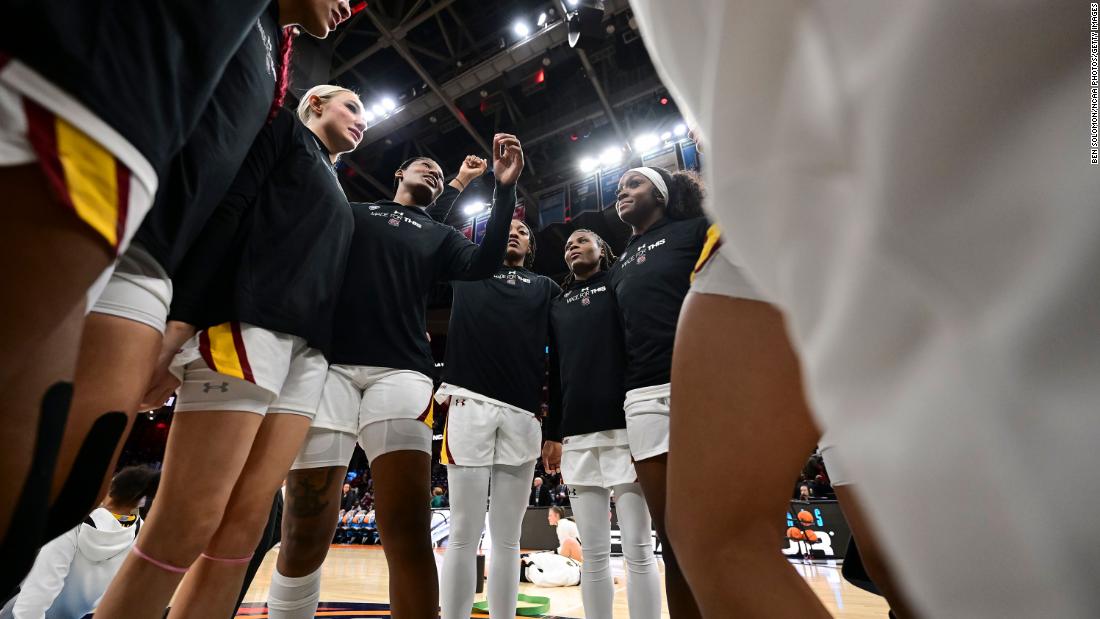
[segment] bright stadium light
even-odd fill
[[[463,210],[466,215],[472,215],[476,214],[480,212],[485,209],[485,203],[478,201],[467,203]]]
[[[687,132],[687,127],[685,123],[679,123],[674,127],[673,132],[675,136],[680,137],[684,136]]]
[[[610,167],[616,165],[622,161],[622,150],[617,147],[610,147],[602,152],[600,155],[599,162],[605,167]]]
[[[643,153],[648,151],[659,144],[659,139],[657,135],[653,133],[647,133],[636,137],[633,143],[634,149],[636,152]]]
[[[372,105],[371,110],[376,116],[380,117],[385,115],[385,111],[381,105],[376,103]]]
[[[386,112],[391,112],[396,108],[396,104],[393,99],[389,97],[384,97],[381,102],[381,105]]]
[[[574,7],[578,5],[579,0],[568,0],[568,4],[572,7]]]
[[[546,24],[548,17],[546,12],[541,12],[537,20],[537,26],[542,27]]]
[[[372,111],[368,110],[364,110],[364,117],[367,123],[370,123],[374,121],[376,117]]]
[[[598,161],[590,157],[585,157],[580,160],[578,165],[581,171],[586,173],[594,171],[598,165]]]
[[[513,29],[516,35],[522,38],[527,37],[530,33],[530,29],[526,22],[522,21],[516,21],[513,26]]]
[[[672,136],[671,132],[665,131],[667,132],[662,133],[660,137],[661,140],[666,141],[670,140]]]

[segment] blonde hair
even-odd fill
[[[297,109],[297,114],[303,123],[308,123],[311,117],[311,113],[310,101],[311,97],[316,96],[323,102],[326,102],[339,93],[346,92],[351,94],[358,99],[358,95],[349,89],[340,86],[324,84],[312,87],[303,95],[299,102]]]

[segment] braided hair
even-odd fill
[[[523,267],[528,270],[531,270],[534,262],[536,249],[536,238],[534,233],[530,226],[525,221],[518,219],[515,220],[518,221],[528,230],[529,246],[527,253],[524,258]]]
[[[579,228],[572,233],[575,234],[579,232],[588,234],[595,238],[596,243],[600,250],[600,255],[598,265],[598,271],[608,271],[617,259],[610,246],[605,240],[592,230],[583,228]],[[576,281],[574,272],[571,270],[563,281],[563,288],[569,287]]]
[[[280,63],[276,80],[275,93],[267,119],[268,123],[272,122],[284,104],[289,85],[290,75],[290,62],[294,38],[299,33],[296,26],[287,26],[281,31],[280,56]]]

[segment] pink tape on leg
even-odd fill
[[[161,569],[172,573],[181,574],[186,573],[189,568],[187,567],[178,567],[155,559],[146,554],[135,544],[132,547],[132,552],[139,558]]]
[[[246,564],[250,562],[253,557],[249,556],[238,558],[220,558],[211,556],[205,553],[201,553],[201,556],[207,560],[232,564]]]

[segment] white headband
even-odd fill
[[[627,170],[627,173],[636,172],[644,176],[650,180],[664,199],[666,206],[668,202],[669,194],[667,186],[662,176],[654,168],[648,167],[638,167]]]

